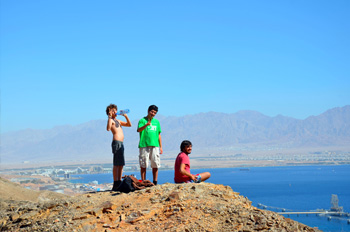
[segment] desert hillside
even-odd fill
[[[309,227],[273,212],[258,209],[252,206],[250,201],[246,198],[233,191],[230,187],[208,183],[179,185],[167,183],[126,194],[118,192],[93,192],[72,197],[62,195],[62,197],[51,196],[51,200],[43,201],[38,200],[38,193],[27,190],[22,191],[20,195],[11,200],[1,191],[0,231],[284,231],[319,231]],[[20,190],[20,186],[1,180],[1,188],[13,189],[15,193]]]
[[[49,191],[36,191],[28,189],[25,188],[17,184],[5,179],[0,177],[0,201],[9,200],[17,201],[21,201],[38,202],[49,201],[57,199],[67,198],[67,196],[65,195]]]

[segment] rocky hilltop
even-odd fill
[[[21,200],[11,200],[4,192],[1,196],[0,225],[0,231],[294,231],[319,231],[318,229],[309,227],[270,211],[262,210],[252,206],[250,201],[246,198],[233,191],[230,187],[208,183],[179,185],[167,183],[126,194],[118,192],[93,192],[72,197],[63,195],[62,196],[46,194],[46,198],[42,196],[35,199],[25,200],[23,194]],[[8,185],[3,180],[0,185]]]

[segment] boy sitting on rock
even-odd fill
[[[174,179],[175,183],[199,183],[206,180],[210,178],[211,174],[209,172],[199,173],[201,174],[192,175],[190,172],[190,163],[189,154],[191,153],[192,149],[192,144],[189,140],[184,140],[181,144],[180,148],[181,152],[178,155],[175,162],[175,175]]]

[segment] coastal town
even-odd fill
[[[10,168],[4,166],[0,171],[0,176],[11,181],[19,184],[27,189],[38,190],[47,190],[68,195],[74,195],[94,191],[104,191],[112,189],[112,183],[100,183],[96,180],[86,183],[80,183],[79,180],[84,174],[95,174],[110,173],[112,179],[112,166],[110,163],[70,164],[54,164],[47,166],[30,166],[27,162],[19,166]],[[249,167],[276,166],[317,165],[335,165],[350,164],[350,152],[326,151],[314,152],[306,154],[292,155],[277,154],[272,156],[262,154],[258,156],[254,154],[250,156],[238,153],[231,155],[224,154],[222,155],[208,155],[204,156],[198,155],[193,156],[191,164],[197,168],[231,168],[235,167],[249,170]],[[132,160],[128,162],[124,168],[124,172],[132,172],[139,173],[139,166],[137,160]],[[162,168],[159,170],[169,170],[173,169],[174,157],[164,156],[162,160]]]
[[[93,191],[101,191],[110,190],[112,187],[112,183],[98,183],[97,179],[87,183],[80,183],[73,180],[79,180],[78,175],[91,174],[112,173],[112,169],[109,164],[96,164],[94,165],[85,165],[81,166],[73,165],[67,165],[46,167],[22,169],[20,170],[17,169],[1,171],[1,177],[2,177],[18,184],[28,189],[35,190],[46,190],[73,196],[77,194]],[[137,170],[135,166],[126,166],[125,171]]]

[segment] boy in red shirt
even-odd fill
[[[210,178],[211,174],[209,172],[199,173],[201,174],[192,175],[190,172],[190,160],[188,155],[191,153],[192,149],[192,144],[189,140],[185,140],[181,143],[180,147],[181,151],[178,155],[175,162],[175,175],[174,179],[175,183],[193,183],[191,182],[199,183],[206,180]]]

